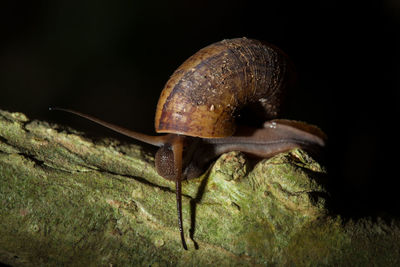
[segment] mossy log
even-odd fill
[[[77,131],[38,121],[31,121],[23,114],[0,111],[0,262],[16,266],[57,266],[62,265],[83,266],[253,266],[274,264],[283,265],[399,265],[400,232],[396,223],[389,225],[382,222],[371,222],[367,220],[343,223],[338,216],[330,216],[326,208],[327,193],[324,187],[327,177],[324,170],[309,154],[297,149],[251,165],[242,153],[232,152],[221,156],[202,177],[183,182],[183,211],[185,235],[188,241],[189,251],[183,250],[178,234],[174,184],[158,176],[154,168],[153,155],[141,147],[108,139],[93,141]]]

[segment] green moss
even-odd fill
[[[305,226],[292,237],[285,251],[286,256],[284,260],[286,264],[298,266],[314,266],[323,264],[326,265],[331,265],[335,260],[341,256],[341,251],[348,247],[351,241],[348,235],[344,231],[340,219],[336,219],[322,218],[324,219],[313,221]]]
[[[95,143],[73,130],[67,130],[41,122],[31,122],[22,114],[16,114],[0,111],[0,261],[17,266],[54,266],[59,265],[94,266],[184,266],[191,265],[246,266],[275,264],[282,265],[350,265],[356,256],[357,263],[390,264],[395,265],[399,260],[398,242],[392,246],[400,235],[398,228],[368,221],[344,224],[338,219],[329,217],[326,209],[325,170],[304,151],[297,149],[260,162],[252,168],[242,153],[232,152],[220,157],[204,176],[183,183],[183,212],[185,233],[190,251],[183,251],[178,233],[174,184],[158,176],[154,169],[153,156],[138,146],[121,144],[114,140],[103,140]],[[189,238],[191,232],[193,240]]]

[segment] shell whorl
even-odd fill
[[[155,120],[155,128],[158,133],[173,133],[206,138],[225,137],[235,134],[235,116],[241,108],[251,103],[255,102],[263,106],[267,118],[274,118],[278,113],[281,102],[281,95],[287,81],[290,69],[287,57],[279,49],[256,40],[244,38],[237,38],[218,42],[205,47],[189,58],[175,71],[164,87],[158,102]]]

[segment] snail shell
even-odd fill
[[[276,47],[256,40],[244,38],[237,38],[218,42],[205,47],[189,58],[174,72],[162,91],[157,107],[155,119],[155,128],[158,133],[172,133],[205,138],[211,138],[231,136],[235,131],[235,116],[239,110],[251,103],[262,105],[265,119],[277,117],[281,103],[283,89],[291,79],[293,73],[291,64],[284,53]]]

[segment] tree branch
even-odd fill
[[[367,220],[357,223],[342,223],[340,218],[328,216],[325,203],[327,194],[324,185],[327,179],[323,168],[305,152],[297,149],[260,162],[253,166],[241,153],[233,152],[221,156],[207,173],[199,178],[183,182],[183,209],[185,234],[188,238],[189,251],[182,250],[177,225],[174,184],[158,176],[155,170],[151,153],[136,145],[121,144],[115,140],[94,141],[73,130],[43,122],[31,121],[23,114],[0,111],[0,262],[17,266],[62,265],[81,266],[85,265],[104,266],[196,265],[233,266],[264,265],[270,263],[303,265],[365,263],[399,263],[399,243],[394,241],[400,237],[398,224],[389,226],[381,222],[373,224]]]

